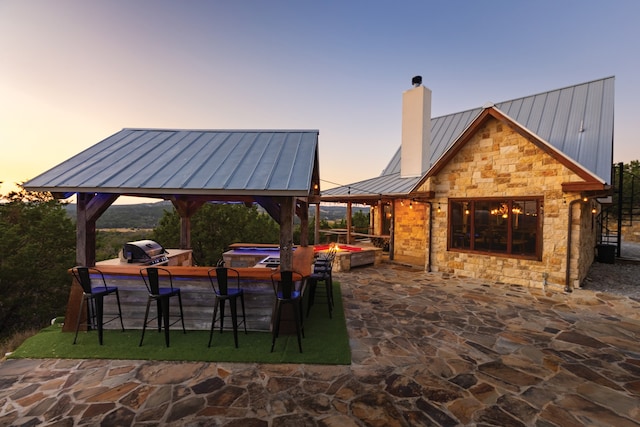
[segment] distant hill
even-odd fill
[[[107,210],[97,221],[96,226],[99,229],[151,229],[157,226],[165,211],[172,211],[173,207],[172,203],[167,201],[161,201],[154,203],[148,203],[124,205],[112,205]],[[346,206],[321,205],[320,214],[321,219],[329,221],[338,221],[346,217]],[[75,221],[76,217],[76,204],[69,204],[65,206],[68,215]],[[352,207],[352,213],[358,212],[369,213],[369,207]],[[312,205],[309,210],[310,217],[315,216],[315,205]]]
[[[324,219],[328,221],[338,221],[346,218],[346,206],[340,206],[324,205],[320,204],[320,219]],[[368,207],[358,207],[352,206],[352,215],[357,212],[361,212],[365,214],[369,214],[370,208]],[[315,216],[315,204],[310,207],[309,213],[310,217]]]

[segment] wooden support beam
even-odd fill
[[[317,204],[316,202],[315,216],[314,221],[315,219],[314,234],[314,243],[319,245],[320,241],[320,202],[318,202]]]
[[[191,249],[191,217],[204,205],[205,201],[203,200],[194,200],[182,198],[171,198],[172,203],[180,217],[180,249]]]
[[[296,204],[296,213],[300,220],[300,240],[299,244],[304,247],[309,245],[309,205],[306,201],[302,200],[298,200]]]
[[[256,202],[260,204],[265,210],[274,220],[280,224],[280,215],[281,217],[280,209],[280,205],[277,201],[282,198],[268,197],[256,197]]]
[[[346,220],[346,225],[347,231],[346,242],[347,244],[351,244],[353,243],[353,239],[351,234],[352,230],[352,205],[351,201],[347,201]]]
[[[77,197],[76,240],[76,261],[77,265],[88,266],[95,266],[96,258],[96,221],[120,195],[115,194],[99,193],[78,193]]]
[[[293,269],[293,223],[295,204],[295,198],[291,197],[279,197],[280,211],[280,222],[280,269],[283,271],[289,271]]]
[[[377,224],[374,229],[374,234],[383,234],[384,228],[384,204],[382,200],[380,199],[377,203],[377,208],[378,216],[376,220]]]

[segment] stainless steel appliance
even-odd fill
[[[129,263],[133,263],[143,265],[165,265],[168,263],[167,252],[160,244],[152,240],[140,240],[125,243],[121,253],[121,261]]]

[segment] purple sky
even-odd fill
[[[615,136],[614,162],[640,159],[634,124],[640,117],[640,2],[635,0],[602,2],[577,0],[499,1],[313,1],[166,1],[0,0],[0,182],[0,194],[12,189],[11,183],[28,180],[125,127],[217,129],[320,129],[320,171],[323,189],[379,175],[400,144],[401,95],[411,86],[411,78],[418,74],[433,92],[432,114],[439,116],[609,76],[616,75]]]

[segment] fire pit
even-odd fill
[[[333,244],[338,246],[333,266],[333,272],[348,271],[354,267],[368,265],[372,264],[376,265],[380,263],[382,258],[382,249],[375,247],[364,247],[342,244]],[[328,251],[331,245],[328,244],[324,245],[318,245],[314,246],[314,252],[323,252]]]

